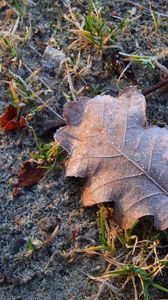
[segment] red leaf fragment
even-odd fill
[[[13,199],[18,198],[21,194],[21,190],[19,188],[15,187],[12,193],[12,195]]]
[[[15,129],[20,129],[22,128],[27,127],[27,123],[24,117],[21,117],[20,112],[19,114],[17,109],[18,108],[16,108],[10,104],[7,108],[6,111],[1,118],[0,125],[1,129],[2,129],[7,132]]]
[[[75,243],[77,240],[77,235],[79,233],[75,230],[74,229],[71,233],[71,238]]]
[[[18,177],[18,185],[23,187],[27,187],[33,185],[37,183],[43,178],[47,171],[47,169],[40,166],[39,165],[38,163],[29,161],[26,161],[21,168]]]
[[[14,221],[15,225],[20,226],[21,224],[21,216],[17,215],[16,214]]]

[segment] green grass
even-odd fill
[[[6,36],[7,37],[0,36],[2,37],[0,37],[6,46],[9,50],[11,57],[13,58],[17,57],[17,52],[13,44],[12,38],[11,40],[10,38]]]
[[[30,254],[31,254],[35,251],[35,247],[34,246],[31,238],[29,237],[27,240],[26,246],[27,250],[29,253]]]
[[[44,143],[39,139],[35,135],[35,139],[37,143],[38,149],[38,151],[33,153],[32,152],[31,158],[35,160],[39,163],[42,163],[47,166],[54,162],[55,160],[59,163],[63,162],[65,158],[63,154],[63,151],[61,147],[54,141],[53,141],[49,143]]]
[[[106,236],[105,223],[104,213],[104,209],[103,205],[100,209],[100,241],[101,243],[104,247],[106,250],[108,247],[108,245]]]
[[[89,13],[85,15],[84,19],[84,23],[79,24],[78,17],[80,20],[80,16],[77,17],[72,11],[71,9],[70,14],[70,16],[64,15],[65,19],[72,23],[77,28],[70,30],[70,31],[77,35],[78,35],[79,38],[70,45],[69,48],[76,47],[80,48],[84,48],[87,46],[91,45],[100,50],[107,46],[112,45],[114,44],[114,40],[116,36],[120,36],[127,28],[130,21],[129,18],[122,19],[120,23],[112,28],[112,27],[107,25],[103,17],[101,12],[101,8],[97,8],[96,4],[92,1],[90,1],[90,9]]]
[[[151,7],[150,5],[150,10],[154,25],[154,29],[156,33],[159,31],[160,27],[162,22],[166,20],[165,18],[161,17],[159,13],[155,11],[153,11]]]
[[[133,62],[142,64],[151,66],[154,70],[155,66],[153,62],[153,56],[138,55],[132,54],[128,54],[120,52],[119,54],[123,56],[128,57],[130,61],[131,60]]]
[[[14,1],[14,2],[16,10],[17,11],[19,15],[24,16],[24,15],[26,11],[27,4],[27,0],[21,0],[23,1],[15,0]]]

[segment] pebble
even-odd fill
[[[45,217],[41,219],[40,220],[38,223],[39,226],[41,230],[46,232],[51,233],[55,228],[57,224],[58,220],[56,217],[48,216],[50,217]]]
[[[42,66],[48,69],[57,68],[59,68],[61,61],[65,59],[66,56],[65,55],[62,50],[58,50],[58,49],[51,47],[53,46],[48,45],[45,50],[43,55],[42,62]]]
[[[25,223],[25,227],[28,229],[32,229],[34,225],[35,224],[31,221],[29,221]]]

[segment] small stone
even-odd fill
[[[43,244],[40,240],[36,239],[34,239],[33,238],[32,243],[35,248],[36,249],[40,249],[41,248]]]
[[[51,217],[45,217],[41,219],[38,223],[39,226],[41,230],[46,232],[49,233],[53,232],[53,231],[55,228],[57,224],[57,220],[58,222],[57,218],[53,217],[49,216]]]
[[[43,67],[50,69],[53,68],[58,68],[62,60],[64,60],[66,56],[65,55],[62,50],[59,50],[50,46],[51,45],[48,45],[45,50],[43,55],[42,62]]]
[[[28,229],[32,229],[34,225],[35,224],[31,221],[27,221],[25,224],[25,227]]]
[[[4,284],[5,280],[5,274],[4,276],[1,272],[0,275],[0,285]]]
[[[5,224],[1,226],[0,229],[1,234],[8,234],[10,231],[10,226],[7,224]]]
[[[44,270],[44,274],[47,276],[53,276],[53,272],[54,271],[50,270],[46,269],[48,270]]]

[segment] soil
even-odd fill
[[[29,159],[30,153],[36,149],[36,143],[31,129],[26,128],[18,131],[7,133],[1,132],[0,147],[0,230],[0,299],[11,300],[91,300],[96,298],[100,283],[89,279],[87,275],[98,276],[102,274],[106,267],[102,258],[98,256],[93,257],[80,254],[68,256],[69,251],[79,244],[81,248],[99,244],[99,230],[97,212],[97,208],[83,209],[80,200],[80,194],[82,186],[82,181],[75,179],[64,179],[64,170],[51,171],[37,185],[21,189],[18,197],[13,197],[13,193],[17,179],[18,172],[23,161]],[[95,49],[89,48],[81,52],[81,64],[86,62],[88,55],[92,56],[92,65],[90,74],[82,78],[74,78],[74,88],[77,92],[84,86],[81,96],[93,96],[103,93],[115,96],[127,86],[136,84],[140,91],[159,82],[163,75],[160,69],[141,64],[132,64],[129,74],[120,81],[120,90],[116,83],[119,74],[113,60],[119,48],[122,52],[143,55],[158,55],[160,51],[168,46],[168,17],[164,17],[156,33],[149,6],[149,1],[134,1],[135,3],[148,8],[139,7],[130,1],[117,1],[96,1],[97,5],[103,7],[102,14],[105,21],[109,26],[116,26],[122,18],[128,17],[131,21],[126,32],[116,37],[115,42],[116,48],[103,50],[103,54],[95,54]],[[29,69],[35,71],[43,66],[43,54],[48,44],[63,51],[67,57],[75,58],[78,52],[76,49],[68,50],[68,46],[75,40],[74,34],[68,31],[74,27],[62,16],[68,13],[67,1],[39,1],[28,1],[25,15],[20,20],[16,33],[25,36],[25,32],[29,29],[29,38],[25,41],[18,41],[14,42],[17,55],[12,58],[9,50],[1,49],[0,72],[0,115],[11,101],[8,84],[4,82],[9,80],[9,69],[24,79],[31,74]],[[64,104],[71,95],[67,80],[63,80],[65,69],[59,74],[58,68],[54,68],[47,63],[38,75],[38,79],[31,86],[36,91],[42,91],[40,97],[45,101],[49,99],[49,106],[58,113],[62,114]],[[157,125],[163,127],[168,125],[168,86],[149,94],[146,98],[147,104],[147,119],[149,124]],[[49,122],[59,120],[47,108],[37,114],[30,122],[37,134],[45,129]],[[17,18],[16,13],[12,14],[8,5],[2,6],[0,10],[1,17],[0,21],[1,31],[7,31]],[[58,225],[58,233],[55,239],[45,247],[34,251],[29,255],[27,243],[28,238],[43,241],[48,238]],[[89,11],[89,0],[71,0],[71,6],[78,15],[86,15]],[[152,9],[165,15],[168,10],[168,0],[152,1]],[[167,294],[151,291],[151,299],[168,299]],[[99,299],[115,299],[108,290],[104,290]],[[134,299],[133,291],[127,289],[123,299],[127,300]],[[30,112],[36,107],[36,102],[27,103]],[[7,1],[11,6],[16,8],[17,1]],[[168,62],[165,58],[162,62],[167,67]],[[165,273],[165,285],[167,282]]]

